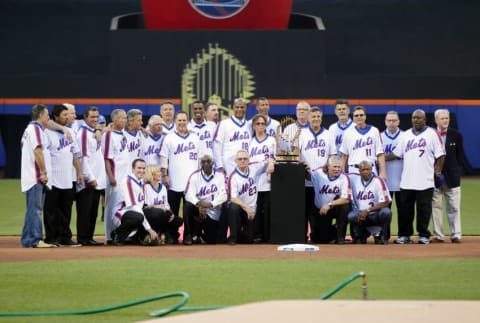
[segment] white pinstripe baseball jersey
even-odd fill
[[[194,133],[198,136],[201,146],[201,155],[207,154],[213,157],[213,138],[215,131],[215,127],[211,123],[207,123],[205,120],[200,124],[196,124],[193,119],[192,119],[188,125],[188,130]]]
[[[236,198],[240,200],[246,204],[251,207],[254,212],[256,211],[256,204],[258,195],[257,188],[257,182],[260,175],[265,171],[268,164],[263,162],[264,163],[253,163],[249,164],[248,168],[246,173],[243,173],[237,168],[231,173],[228,179],[228,191],[231,198]]]
[[[197,135],[189,132],[184,137],[176,131],[166,136],[162,144],[160,155],[168,160],[168,172],[170,180],[170,189],[177,192],[183,192],[185,189],[189,175],[199,168],[200,143]]]
[[[117,228],[120,225],[122,216],[128,211],[132,211],[143,214],[143,209],[145,198],[142,181],[131,174],[130,174],[119,184],[122,194],[123,200],[121,208],[115,213],[114,219],[114,223]],[[152,228],[144,215],[142,224],[146,231]]]
[[[151,183],[147,183],[145,184],[144,185],[144,189],[145,199],[144,204],[147,206],[164,205],[162,206],[166,209],[170,209],[170,206],[168,202],[168,195],[166,187],[160,183],[159,184],[158,189],[155,189]]]
[[[270,158],[275,159],[276,155],[276,140],[271,136],[267,135],[261,142],[254,136],[249,144],[249,150],[250,162],[266,162]],[[270,180],[271,176],[265,172],[260,175],[258,179],[257,184],[258,191],[262,192],[271,190],[271,185]]]
[[[160,165],[160,153],[161,145],[166,135],[161,135],[156,137],[149,133],[148,137],[143,139],[142,141],[141,158],[145,161],[147,165]]]
[[[382,202],[391,202],[391,199],[389,191],[385,183],[382,178],[373,175],[369,180],[365,182],[360,175],[356,174],[349,174],[352,190],[353,201],[352,206],[355,209],[362,211],[374,206],[375,205]]]
[[[73,160],[75,155],[77,158],[81,155],[73,133],[71,132],[72,140],[68,140],[62,131],[51,130],[47,129],[45,132],[49,141],[48,151],[49,149],[51,160],[51,172],[48,177],[51,184],[53,186],[60,189],[67,189],[72,188],[72,183],[77,179],[73,176],[74,172]]]
[[[105,163],[109,163],[116,181],[119,182],[127,176],[131,169],[131,164],[128,152],[126,148],[127,140],[125,136],[123,131],[113,130],[115,131],[108,131],[103,134],[101,143]]]
[[[371,163],[371,165],[375,165],[378,155],[384,153],[384,149],[378,129],[371,125],[366,125],[365,129],[358,129],[356,126],[352,127],[345,131],[341,147],[340,148],[340,152],[348,156],[348,165],[357,165],[357,167],[349,167],[349,173],[358,173],[358,164],[363,161],[367,161]]]
[[[337,152],[338,155],[341,155],[340,150],[341,145],[343,141],[343,136],[346,130],[350,128],[353,124],[354,127],[354,124],[350,117],[345,125],[340,124],[338,121],[330,125],[328,129],[334,138]]]
[[[387,186],[390,192],[400,191],[400,184],[401,176],[403,168],[403,159],[396,159],[394,160],[386,161],[385,166],[386,164],[387,182]],[[385,154],[386,156],[391,154],[400,141],[403,134],[403,130],[398,129],[393,135],[386,130],[381,133],[382,140],[384,145]]]
[[[434,169],[435,159],[445,155],[445,149],[439,134],[432,128],[427,126],[417,134],[413,129],[406,130],[400,142],[396,147],[393,152],[397,157],[403,157],[404,162],[400,185],[401,189],[420,190],[434,188]]]
[[[47,176],[50,176],[50,156],[47,149],[48,143],[48,139],[45,134],[45,128],[38,122],[33,121],[29,123],[24,132],[21,139],[21,191],[26,192],[27,191],[36,184],[40,183],[40,178],[41,176],[40,169],[35,160],[34,152],[35,148],[40,147],[43,152]]]
[[[141,148],[142,150],[143,140],[145,139],[141,131],[137,129],[134,133],[127,131],[129,130],[124,130],[124,132],[127,142],[126,146],[129,156],[130,163],[132,162],[136,159],[141,158],[142,153]]]
[[[85,124],[79,128],[76,139],[82,158],[82,172],[84,179],[87,183],[96,180],[97,184],[96,189],[101,190],[106,188],[106,180],[105,163],[101,149],[101,145],[96,138],[94,129]]]
[[[333,137],[329,131],[322,127],[319,132],[315,133],[311,127],[309,127],[304,129],[300,135],[299,141],[300,155],[300,159],[306,163],[312,171],[322,167],[327,164],[328,156],[336,154],[336,148]],[[309,187],[313,186],[312,182],[307,180],[305,182],[305,186]]]
[[[338,198],[346,198],[350,200],[352,199],[352,194],[350,180],[346,174],[342,173],[335,177],[331,177],[322,170],[324,169],[320,169],[313,171],[311,176],[315,194],[315,206],[320,209],[324,205],[329,203]]]
[[[216,130],[214,137],[214,160],[217,168],[224,168],[227,175],[230,173],[236,168],[235,159],[236,153],[240,150],[248,151],[248,145],[252,136],[251,129],[245,120],[239,120],[232,116],[231,117],[220,122]]]
[[[210,176],[205,175],[203,171],[200,169],[191,174],[188,180],[186,190],[185,189],[186,194],[185,199],[189,202],[195,205],[200,201],[204,201],[212,203],[213,207],[205,209],[207,214],[211,219],[218,221],[220,217],[221,209],[222,204],[227,201],[227,196],[225,178],[224,174],[213,170]]]
[[[175,125],[175,123],[173,122],[169,125],[168,125],[164,122],[162,122],[162,130],[163,134],[167,135],[168,134],[172,133],[176,130]]]

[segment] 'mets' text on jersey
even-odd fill
[[[391,200],[390,194],[386,186],[384,181],[378,176],[372,176],[368,181],[364,181],[360,175],[356,174],[350,174],[350,178],[352,187],[353,201],[354,201],[353,205],[354,209],[363,210],[370,208],[379,203],[384,202],[390,202]]]
[[[342,173],[335,177],[331,177],[322,170],[324,169],[319,169],[316,171],[312,172],[311,179],[314,187],[315,197],[315,206],[320,209],[322,206],[327,204],[338,198],[345,198],[351,200],[352,198],[352,194],[350,180],[346,174]]]
[[[251,137],[251,128],[245,120],[239,120],[232,116],[229,118],[221,121],[217,127],[214,136],[213,150],[215,163],[218,168],[225,168],[226,173],[229,174],[235,167],[235,154],[240,150],[248,151],[248,147]]]
[[[249,165],[246,173],[242,173],[237,167],[229,177],[229,193],[232,198],[236,198],[240,200],[249,206],[254,210],[256,209],[257,197],[258,196],[257,189],[257,182],[260,175],[265,172],[268,163],[262,162],[264,163],[252,163]]]
[[[185,199],[189,202],[195,205],[200,201],[210,202],[213,206],[206,210],[208,216],[212,219],[218,221],[220,217],[221,205],[227,200],[227,196],[225,184],[225,177],[223,173],[214,171],[208,176],[200,169],[191,174],[188,180],[185,192]]]
[[[185,190],[188,178],[194,171],[198,169],[198,159],[202,152],[197,135],[189,132],[184,135],[182,135],[176,131],[175,132],[168,134],[163,141],[160,153],[160,155],[168,160],[168,171],[170,178],[170,189],[177,192],[181,192]]]
[[[340,148],[340,152],[348,156],[348,160],[349,164],[358,164],[365,160],[373,164],[377,161],[377,156],[384,153],[383,144],[378,129],[370,125],[366,125],[366,128],[362,129],[358,129],[357,127],[351,127],[345,132],[342,144]]]
[[[400,185],[401,189],[423,190],[434,187],[434,170],[435,160],[445,154],[444,146],[437,132],[432,127],[424,127],[421,131],[417,132],[412,129],[405,131],[401,140],[393,152],[397,157],[403,157],[404,162]]]

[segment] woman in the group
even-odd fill
[[[257,189],[258,187],[258,193],[256,213],[254,221],[254,242],[268,242],[270,238],[269,236],[270,220],[270,192],[271,188],[270,181],[270,174],[264,173],[258,178]],[[267,118],[265,115],[257,114],[252,119],[253,136],[249,144],[249,155],[251,163],[260,162],[264,162],[271,158],[275,159],[276,145],[276,141],[274,137],[266,134]]]
[[[182,224],[182,220],[179,216],[172,213],[168,202],[167,189],[161,182],[162,177],[160,167],[156,165],[148,165],[144,177],[144,191],[145,199],[143,212],[150,223],[158,223],[158,227],[153,227],[160,235],[165,233],[165,242],[168,244],[173,244],[178,241],[178,229]]]

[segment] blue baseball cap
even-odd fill
[[[99,115],[98,123],[101,124],[105,123],[106,125],[106,120],[104,116],[103,115]]]

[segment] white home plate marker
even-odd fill
[[[284,245],[277,247],[277,251],[294,251],[311,252],[318,251],[319,249],[319,247],[313,245],[305,244],[286,244],[288,245]]]

